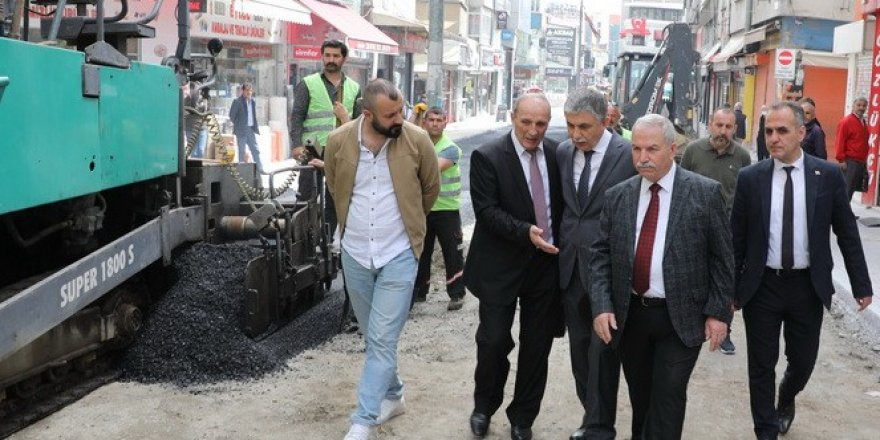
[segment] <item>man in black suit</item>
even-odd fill
[[[238,150],[238,161],[244,163],[245,162],[245,150],[246,146],[249,148],[253,162],[256,164],[258,171],[262,171],[262,167],[259,150],[256,139],[256,135],[260,133],[256,113],[255,102],[253,98],[253,86],[249,83],[244,83],[241,87],[241,95],[233,101],[229,113],[229,117],[233,124],[233,130],[236,137]]]
[[[591,296],[595,331],[603,342],[616,344],[628,385],[633,412],[632,439],[677,439],[681,437],[686,406],[687,386],[703,342],[710,340],[710,350],[715,350],[725,337],[732,314],[733,278],[733,252],[720,183],[678,167],[674,163],[676,134],[672,123],[662,115],[650,114],[638,119],[633,127],[632,160],[639,174],[607,190],[599,227],[599,236],[592,246],[592,279]]]
[[[794,417],[796,396],[805,386],[811,374],[817,357],[823,312],[822,306],[829,307],[834,290],[831,275],[833,262],[829,244],[829,230],[833,228],[859,309],[863,311],[872,301],[872,290],[857,225],[849,203],[846,184],[840,170],[833,164],[803,153],[800,145],[805,133],[803,109],[795,103],[783,102],[772,105],[765,121],[766,141],[772,160],[763,161],[741,170],[737,183],[731,221],[735,254],[736,274],[735,305],[743,309],[748,348],[750,399],[755,433],[759,439],[776,439],[778,434],[787,432]],[[774,409],[775,367],[778,360],[780,328],[783,324],[788,365],[779,386],[778,406]]]
[[[465,285],[479,300],[479,326],[476,333],[477,363],[475,374],[474,408],[469,424],[474,435],[482,438],[488,431],[490,418],[501,405],[510,364],[507,358],[514,346],[511,330],[518,299],[520,307],[520,344],[514,396],[506,411],[511,424],[511,438],[516,439],[532,439],[531,427],[538,413],[545,388],[552,339],[564,331],[559,299],[557,245],[562,207],[559,172],[556,159],[556,144],[544,138],[551,116],[550,104],[543,94],[526,93],[515,101],[511,114],[514,127],[512,132],[475,150],[471,156],[470,189],[476,223],[464,270]]]
[[[568,95],[564,108],[569,138],[557,148],[557,159],[562,177],[562,189],[564,205],[560,229],[559,261],[562,301],[570,343],[571,363],[578,397],[585,411],[581,426],[570,436],[570,440],[590,438],[614,438],[620,365],[615,351],[609,346],[600,342],[592,330],[592,317],[589,294],[590,280],[590,246],[598,234],[599,218],[607,189],[636,174],[633,166],[630,143],[617,134],[605,129],[604,124],[609,109],[604,95],[594,88],[581,88]]]

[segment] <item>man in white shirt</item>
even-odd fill
[[[710,341],[710,350],[715,350],[725,337],[732,314],[733,260],[731,238],[719,183],[676,166],[674,162],[676,133],[671,122],[661,115],[651,114],[638,119],[633,127],[632,160],[638,174],[606,191],[597,239],[592,246],[592,284],[590,293],[596,334],[605,344],[612,343],[618,350],[628,386],[633,413],[632,439],[681,439],[685,414],[687,386],[703,342]]]
[[[324,160],[327,188],[332,193],[338,215],[341,240],[343,270],[353,309],[364,334],[366,345],[366,358],[358,390],[358,406],[351,418],[352,425],[344,440],[366,440],[376,425],[404,412],[403,384],[398,375],[397,362],[397,344],[408,315],[419,257],[422,251],[426,228],[425,218],[439,194],[439,168],[431,140],[423,130],[403,120],[403,96],[389,81],[378,79],[369,83],[364,90],[363,115],[332,131],[328,139]]]
[[[861,311],[872,303],[872,289],[857,225],[850,206],[850,199],[841,170],[834,164],[804,153],[800,145],[805,134],[804,113],[800,105],[790,102],[781,102],[770,107],[764,124],[767,147],[772,158],[742,169],[737,180],[731,222],[735,255],[736,281],[735,306],[743,310],[748,349],[750,400],[755,433],[758,439],[769,440],[788,432],[795,416],[795,397],[805,388],[817,359],[824,306],[829,309],[834,291],[831,276],[833,261],[830,249],[830,229],[834,230],[850,281],[852,293]],[[778,359],[781,326],[784,332],[787,367],[779,384],[778,403],[774,408],[776,385],[775,371]]]

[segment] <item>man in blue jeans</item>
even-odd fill
[[[358,402],[346,440],[367,440],[376,426],[404,412],[403,387],[397,369],[397,344],[408,315],[413,287],[426,232],[426,218],[440,193],[439,168],[432,141],[425,132],[403,119],[404,100],[399,90],[387,80],[375,79],[364,88],[362,115],[332,131],[328,137],[323,163],[319,159],[314,165],[325,169],[327,190],[332,194],[337,212],[341,241],[343,270],[353,309],[365,336],[366,358],[358,389]]]
[[[233,101],[230,109],[229,116],[234,126],[234,133],[236,137],[238,149],[238,162],[245,162],[245,145],[250,149],[253,162],[256,164],[258,171],[262,171],[262,165],[260,159],[259,149],[256,140],[256,136],[259,132],[258,124],[256,116],[255,102],[253,98],[253,86],[249,83],[243,83],[241,90],[241,95]]]

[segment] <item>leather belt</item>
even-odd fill
[[[787,278],[799,276],[809,275],[810,270],[809,268],[797,269],[785,269],[777,268],[765,267],[765,273],[771,274],[783,278]]]
[[[634,304],[639,304],[644,307],[665,307],[667,303],[666,298],[647,297],[636,295],[632,295],[634,296],[633,301]]]

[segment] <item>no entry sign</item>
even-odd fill
[[[778,48],[776,52],[775,74],[775,78],[782,80],[794,80],[795,78],[796,65],[795,60],[795,51],[791,49]]]

